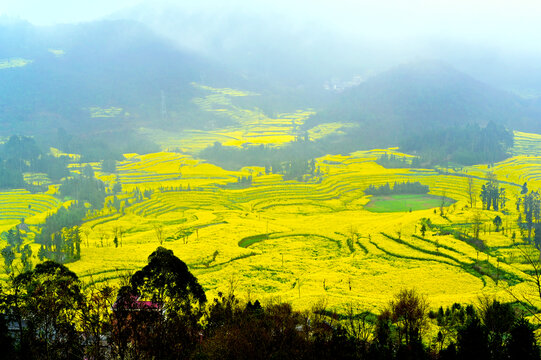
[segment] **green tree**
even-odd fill
[[[8,324],[9,320],[7,314],[8,311],[13,311],[10,309],[9,296],[0,283],[0,348],[2,352],[0,357],[4,359],[15,359],[15,353],[14,340],[12,337],[8,328]]]
[[[422,235],[422,237],[425,237],[425,234],[427,230],[426,224],[423,222],[421,225],[420,231]]]
[[[13,227],[12,229],[9,229],[6,235],[6,239],[9,245],[15,248],[14,252],[20,252],[20,247],[23,243],[23,239],[21,235],[20,231],[17,227],[14,231]]]
[[[122,192],[122,183],[121,185],[120,179],[117,174],[115,181],[115,182],[112,189],[114,194],[117,194]]]
[[[504,188],[500,188],[499,197],[500,205],[500,209],[505,209],[506,203],[508,199],[507,200],[506,193],[506,189]]]
[[[496,227],[496,232],[498,232],[500,227],[502,224],[502,220],[500,216],[499,215],[495,215],[497,216],[493,219],[493,223]]]
[[[91,165],[90,164],[86,164],[82,169],[82,175],[88,178],[94,178],[95,174],[94,175],[94,171]]]
[[[12,266],[15,259],[15,254],[13,250],[13,247],[8,245],[8,246],[3,249],[2,249],[1,253],[4,259],[5,267],[6,271],[9,275],[13,270],[13,266]]]
[[[14,288],[20,289],[18,295],[22,317],[28,321],[26,333],[28,348],[32,359],[68,359],[81,358],[83,353],[81,338],[75,327],[79,307],[82,301],[81,285],[77,276],[63,265],[50,261],[36,265],[34,270],[20,274],[13,280]]]
[[[21,252],[21,262],[23,266],[23,272],[30,271],[32,268],[32,260],[31,262],[32,251],[30,245],[26,244],[23,248]]]
[[[487,331],[489,350],[491,354],[491,359],[505,359],[505,341],[509,336],[510,331],[517,319],[514,311],[509,303],[502,303],[496,300],[485,298],[481,300],[479,315],[482,322]]]
[[[540,360],[540,355],[539,348],[537,345],[533,326],[525,319],[521,318],[516,321],[510,332],[506,345],[509,359],[534,360]]]
[[[83,294],[85,301],[82,302],[79,311],[79,324],[85,340],[85,358],[92,359],[100,359],[113,358],[108,350],[107,345],[103,344],[103,339],[109,335],[109,341],[113,325],[112,309],[114,302],[114,288],[107,284],[101,284],[91,283],[85,289]]]
[[[465,326],[460,329],[458,333],[457,350],[458,359],[469,360],[490,360],[490,354],[488,346],[488,336],[486,328],[481,323],[477,317],[472,317],[467,322]]]
[[[522,201],[524,219],[526,223],[526,227],[528,231],[528,241],[531,242],[531,234],[533,229],[536,222],[539,222],[540,218],[541,202],[541,197],[538,191],[533,191],[526,195],[525,195]]]

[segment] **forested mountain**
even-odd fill
[[[196,108],[190,101],[196,91],[190,83],[204,81],[208,83],[218,82],[227,83],[228,72],[198,57],[180,49],[169,41],[157,36],[140,23],[125,21],[105,21],[49,27],[36,27],[24,22],[0,23],[0,108],[0,120],[2,131],[8,134],[19,132],[44,132],[62,127],[69,131],[127,127],[151,121],[157,126],[162,118],[162,91],[167,111],[166,126],[180,126],[191,120],[190,115]],[[204,119],[199,118],[199,125],[204,124]]]
[[[378,132],[380,138],[392,142],[405,134],[463,124],[473,123],[484,125],[491,121],[518,130],[535,130],[541,128],[541,117],[535,121],[525,121],[525,117],[534,113],[534,109],[538,106],[535,101],[523,99],[513,94],[493,88],[474,79],[441,62],[431,61],[424,61],[399,66],[380,74],[340,95],[333,105],[315,115],[311,120],[310,125],[330,121],[352,122],[361,124],[368,138]]]
[[[506,149],[512,142],[510,133],[506,134],[503,129],[529,131],[535,132],[541,130],[541,107],[538,99],[525,99],[511,93],[497,89],[476,80],[441,62],[431,61],[424,61],[399,66],[376,76],[338,96],[333,104],[310,118],[305,126],[310,127],[320,123],[336,121],[355,123],[360,126],[349,133],[359,147],[400,146],[409,151],[426,152],[441,152],[438,156],[453,159],[453,152],[462,152],[456,158],[463,162],[466,157],[462,146],[456,146],[465,142],[472,152],[491,152],[499,155],[487,157],[481,161],[492,161],[502,158]],[[466,164],[482,160],[467,159]],[[499,136],[488,139],[488,133]],[[447,140],[452,141],[452,146],[445,145]],[[488,130],[483,130],[488,124],[492,124]],[[498,144],[506,145],[497,149]]]

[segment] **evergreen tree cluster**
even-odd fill
[[[237,183],[238,185],[246,187],[251,186],[252,182],[252,176],[250,175],[246,176],[242,176],[237,178]]]
[[[532,237],[532,231],[535,230],[534,237],[534,242],[537,248],[541,250],[541,194],[537,191],[528,191],[525,183],[523,189],[523,196],[518,198],[517,203],[517,210],[519,214],[517,221],[522,233],[527,230],[527,234],[526,237],[529,243],[531,243]]]
[[[298,160],[293,160],[280,164],[274,164],[271,169],[273,173],[278,173],[283,175],[284,180],[290,180],[294,179],[300,181],[304,180],[305,175],[311,177],[320,175],[320,169],[316,165],[314,159],[308,160]]]
[[[77,135],[68,133],[65,129],[59,128],[55,137],[52,137],[52,145],[69,154],[81,154],[81,162],[96,162],[100,161],[105,162],[105,168],[109,170],[114,170],[113,160],[122,160],[125,153],[134,153],[143,154],[161,151],[160,147],[142,135],[138,134],[134,131],[125,129],[105,131],[98,134],[94,133],[89,133]],[[106,172],[116,172],[114,171],[102,170]]]
[[[10,229],[6,232],[3,232],[0,237],[4,240],[6,240],[8,245],[1,251],[1,255],[3,256],[4,260],[4,267],[8,273],[12,273],[13,269],[12,265],[16,255],[18,252],[21,256],[21,261],[24,270],[29,270],[32,266],[31,258],[32,254],[32,250],[28,244],[22,246],[26,237],[26,235],[21,232],[18,226],[17,227]]]
[[[209,161],[227,169],[232,169],[236,170],[246,166],[264,166],[267,174],[272,173],[276,173],[285,174],[285,172],[311,174],[314,163],[313,158],[320,156],[325,154],[324,150],[315,142],[307,140],[297,140],[286,144],[280,147],[274,147],[266,145],[251,146],[249,145],[241,148],[230,146],[224,146],[220,143],[216,142],[202,151],[200,156]],[[291,170],[292,166],[296,170]]]
[[[82,241],[79,226],[74,226],[70,228],[64,227],[59,231],[52,234],[50,239],[42,240],[40,248],[38,252],[38,258],[42,261],[45,259],[53,260],[59,263],[66,263],[78,260],[80,259],[80,247]]]
[[[116,171],[116,160],[114,159],[103,159],[101,163],[101,171],[104,172],[111,173],[115,173]]]
[[[53,214],[47,217],[44,224],[42,225],[40,233],[36,234],[35,242],[42,245],[46,254],[59,253],[64,253],[65,248],[62,237],[63,229],[76,227],[81,225],[84,218],[87,212],[87,207],[78,203],[74,203],[69,208],[61,207]],[[66,258],[65,254],[61,256],[55,256],[55,258]],[[44,255],[44,257],[50,258],[49,257]]]
[[[500,188],[495,176],[492,172],[488,174],[489,181],[485,184],[482,185],[480,196],[483,205],[483,209],[490,210],[491,205],[494,211],[498,211],[500,209],[504,209],[507,201],[506,192],[505,188]]]
[[[407,194],[425,194],[429,192],[429,185],[424,185],[419,182],[412,182],[408,181],[406,182],[395,182],[391,188],[390,184],[388,182],[385,184],[380,186],[376,186],[372,184],[363,192],[368,195],[373,195],[377,196],[384,195]]]
[[[423,158],[423,162],[427,161],[433,164],[445,164],[449,161],[465,165],[470,165],[482,163],[492,163],[500,161],[508,157],[508,151],[513,145],[513,133],[501,125],[490,122],[486,127],[481,127],[477,124],[463,125],[457,125],[441,129],[428,130],[415,133],[409,137],[401,140],[400,147],[403,151],[417,153]]]

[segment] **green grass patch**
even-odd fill
[[[259,235],[249,236],[244,238],[239,241],[238,245],[241,247],[246,248],[255,243],[268,239],[269,235],[270,234],[257,234]]]
[[[441,196],[438,196],[426,194],[401,194],[399,195],[373,196],[370,201],[365,207],[366,210],[373,212],[399,212],[420,210],[440,207],[442,200]],[[448,198],[446,196],[444,206],[448,206],[456,202],[454,199]]]

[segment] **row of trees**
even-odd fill
[[[392,187],[388,182],[385,184],[380,186],[376,186],[372,184],[363,192],[368,195],[381,195],[404,194],[425,194],[429,192],[429,185],[424,185],[419,182],[408,182],[394,182]]]
[[[412,158],[408,158],[404,156],[398,156],[394,154],[382,154],[376,161],[376,163],[386,168],[417,168],[421,167],[421,158],[417,156]]]
[[[500,188],[495,174],[491,172],[487,176],[488,180],[487,183],[483,184],[481,190],[480,196],[482,203],[483,209],[490,210],[491,206],[495,212],[500,209],[504,209],[507,201],[506,192],[505,188]]]
[[[50,259],[60,263],[65,263],[78,260],[80,259],[81,249],[81,244],[82,240],[79,226],[74,226],[70,228],[64,226],[60,231],[53,233],[50,239],[47,239],[41,243],[40,249],[38,252],[38,258],[42,261],[45,259]]]
[[[522,359],[539,359],[539,349],[536,344],[532,325],[522,318],[511,305],[483,298],[476,307],[457,305],[431,312],[426,299],[413,290],[401,290],[378,316],[350,306],[341,320],[320,305],[309,312],[297,312],[287,303],[271,303],[264,307],[257,301],[242,303],[231,292],[227,295],[220,294],[210,304],[198,280],[189,272],[188,267],[169,250],[160,247],[149,256],[147,265],[122,281],[118,290],[104,283],[83,285],[76,275],[64,266],[51,261],[38,264],[34,270],[11,277],[7,287],[0,289],[0,342],[3,356],[12,359],[314,359]],[[430,323],[438,325],[434,336],[428,331]]]
[[[520,228],[527,231],[528,242],[531,242],[532,238],[532,230],[535,230],[535,236],[534,240],[537,248],[541,250],[541,196],[539,191],[531,191],[518,198],[517,203],[517,211],[519,212],[518,221],[517,219]]]

